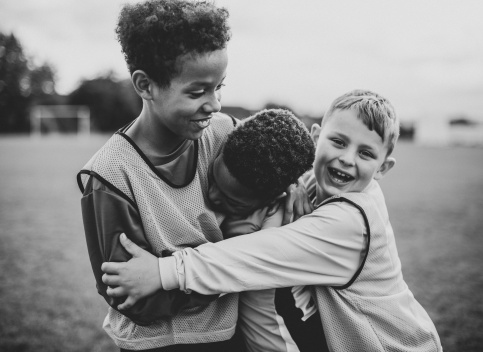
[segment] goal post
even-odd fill
[[[31,136],[41,136],[45,134],[77,134],[77,136],[90,136],[90,111],[87,106],[79,105],[37,105],[31,109],[30,114]]]

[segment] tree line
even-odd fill
[[[36,105],[85,105],[89,107],[91,116],[91,127],[92,131],[107,132],[114,131],[130,121],[139,114],[142,106],[141,100],[133,90],[130,80],[117,80],[112,72],[90,80],[83,80],[76,89],[67,95],[59,95],[56,91],[56,72],[54,67],[47,63],[36,65],[34,58],[27,57],[19,40],[13,34],[6,34],[0,33],[0,133],[28,133],[30,129],[30,109]]]
[[[91,122],[91,131],[104,132],[112,132],[120,128],[137,117],[142,107],[142,102],[135,92],[129,79],[119,81],[111,71],[96,78],[82,81],[76,89],[67,95],[59,95],[56,91],[56,72],[54,67],[47,63],[36,65],[34,59],[25,55],[21,44],[14,34],[4,34],[0,32],[0,133],[30,133],[30,111],[33,106],[40,105],[84,105],[89,107]],[[320,123],[322,116],[301,116],[289,107],[273,103],[267,103],[263,108],[286,108],[294,112],[309,128],[314,123]],[[255,112],[239,107],[223,106],[222,111],[242,119]],[[401,137],[412,138],[414,131],[413,126],[401,126]]]

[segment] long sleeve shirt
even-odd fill
[[[316,209],[312,214],[303,217],[291,224],[278,228],[265,229],[254,234],[233,238],[214,244],[204,244],[195,248],[187,248],[174,253],[174,256],[159,259],[160,272],[163,289],[168,290],[179,288],[187,292],[193,291],[203,294],[213,294],[225,292],[236,292],[303,285],[342,286],[350,280],[358,268],[364,253],[366,240],[365,235],[366,231],[363,219],[359,211],[347,203],[332,203]],[[341,216],[345,221],[340,221]]]

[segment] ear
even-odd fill
[[[374,177],[375,180],[379,180],[383,178],[386,173],[394,167],[396,163],[396,159],[392,157],[387,157],[379,169],[376,173]]]
[[[311,127],[311,131],[310,131],[312,139],[315,145],[317,145],[318,140],[320,135],[321,127],[316,123],[314,123]]]
[[[148,100],[152,100],[152,88],[153,82],[145,72],[141,70],[137,70],[132,74],[131,78],[134,88],[137,94],[143,99]]]

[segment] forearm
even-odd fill
[[[205,244],[195,249],[186,249],[176,253],[168,260],[161,259],[160,265],[162,285],[166,289],[180,288],[184,290],[193,290],[200,293],[209,294],[224,292],[236,292],[302,285],[321,285],[338,286],[348,282],[357,269],[363,245],[361,222],[357,219],[353,221],[355,228],[348,230],[362,235],[349,237],[336,233],[345,229],[338,229],[339,224],[324,220],[324,209],[281,228],[264,230],[256,233],[223,241],[215,244]]]
[[[94,189],[84,195],[81,201],[87,244],[92,267],[96,281],[98,291],[110,306],[117,310],[117,306],[123,302],[125,297],[116,298],[110,297],[107,293],[108,286],[102,282],[102,275],[101,266],[103,262],[124,262],[130,260],[131,256],[121,245],[119,241],[120,234],[124,233],[136,244],[147,251],[152,252],[151,246],[145,237],[139,213],[130,203],[105,189]],[[205,296],[195,293],[188,295],[179,291],[165,291],[161,290],[141,300],[132,307],[121,312],[139,325],[146,325],[164,317],[173,316],[183,309],[201,305],[206,305],[218,296]],[[97,182],[96,188],[103,188]]]

